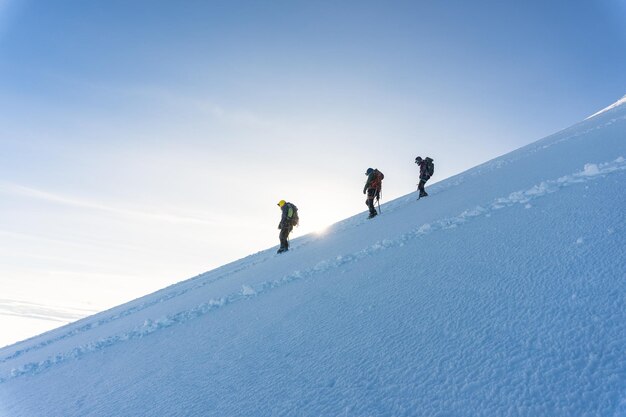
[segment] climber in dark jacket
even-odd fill
[[[431,177],[434,173],[434,166],[433,159],[429,157],[423,159],[419,156],[415,158],[415,163],[419,166],[420,170],[420,181],[418,185],[419,194],[419,198],[423,197],[428,196],[424,188],[425,184]]]

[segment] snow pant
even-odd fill
[[[376,215],[377,213],[374,204],[374,199],[378,193],[376,188],[370,188],[368,189],[367,190],[367,194],[366,205],[368,206],[370,214]]]
[[[288,249],[289,245],[288,237],[293,228],[293,225],[287,225],[289,226],[282,227],[279,234],[280,246],[281,249]]]
[[[418,189],[420,193],[420,197],[421,196],[427,195],[427,194],[424,187],[429,178],[420,178],[420,181],[418,185]]]

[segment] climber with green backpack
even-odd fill
[[[288,238],[294,226],[297,226],[299,222],[298,211],[297,207],[295,205],[284,200],[280,200],[278,204],[282,212],[281,220],[278,226],[280,230],[279,237],[280,243],[280,247],[277,252],[279,254],[289,250],[289,242]]]

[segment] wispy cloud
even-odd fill
[[[0,299],[0,316],[10,316],[57,322],[64,323],[68,323],[98,312],[95,310],[79,309],[46,305],[24,301],[7,299]]]
[[[137,101],[144,104],[148,104],[153,107],[157,104],[168,108],[175,112],[178,111],[182,114],[188,114],[192,112],[196,112],[205,117],[214,119],[234,127],[253,129],[267,131],[274,133],[294,131],[282,121],[276,120],[247,108],[238,107],[234,108],[225,106],[200,93],[194,94],[182,94],[165,88],[148,85],[116,85],[68,76],[60,73],[47,72],[48,77],[52,78],[55,82],[70,85],[75,88],[83,89],[108,99],[122,99],[126,103]]]
[[[192,109],[206,116],[220,120],[231,125],[242,127],[275,132],[287,132],[291,130],[284,123],[259,114],[249,109],[237,108],[239,109],[227,108],[217,103],[206,97],[183,95],[162,89],[145,86],[128,88],[119,92],[123,94],[136,96],[153,103],[161,103],[171,107],[179,108],[182,112],[188,113]]]
[[[83,238],[79,240],[64,238],[52,237],[40,234],[34,234],[4,230],[0,229],[0,246],[2,243],[2,237],[8,238],[10,242],[20,241],[25,242],[29,245],[34,244],[54,245],[57,248],[64,247],[68,249],[84,248],[86,244],[90,244],[96,247],[107,247],[130,251],[135,251],[140,249],[145,246],[135,245],[131,245],[124,242],[106,242],[101,239],[96,241]],[[68,262],[65,258],[61,259],[56,257],[40,256],[34,255],[32,251],[18,251],[14,249],[8,250],[4,247],[2,255],[6,256],[25,257],[27,256],[32,259],[59,261]]]
[[[165,212],[155,209],[143,209],[141,210],[122,208],[112,205],[104,204],[64,195],[41,190],[8,182],[0,182],[0,193],[40,200],[50,203],[57,204],[69,207],[105,212],[121,216],[132,217],[157,221],[173,223],[191,223],[205,225],[215,225],[220,223],[220,221],[182,214]]]
[[[13,0],[0,0],[0,39],[5,27],[8,25],[10,10],[10,6],[13,6]]]

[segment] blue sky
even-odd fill
[[[71,311],[100,310],[277,244],[278,200],[287,199],[299,205],[302,223],[296,236],[365,210],[361,193],[366,167],[377,167],[386,174],[383,199],[389,200],[415,190],[417,171],[413,161],[418,154],[433,156],[437,167],[435,182],[574,124],[626,94],[626,1],[390,1],[53,1],[0,0],[0,287],[8,300],[62,308],[64,317]]]

